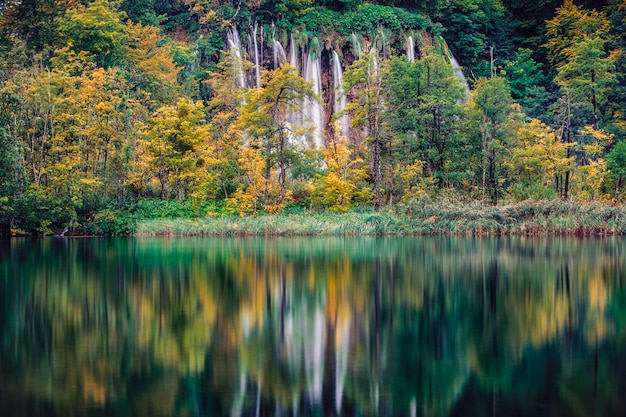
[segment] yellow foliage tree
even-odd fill
[[[193,189],[197,182],[197,172],[199,157],[199,149],[206,145],[206,140],[208,135],[202,103],[191,101],[187,99],[180,99],[176,106],[165,106],[157,110],[145,131],[139,146],[140,170],[143,170],[142,180],[153,178],[158,181],[160,198],[167,199],[171,195],[183,200]]]
[[[356,203],[363,203],[371,201],[373,197],[370,187],[365,184],[369,169],[362,159],[357,156],[350,150],[348,141],[343,137],[337,134],[330,138],[328,147],[322,151],[327,166],[323,175],[319,176],[314,183],[313,193],[311,198],[313,205],[327,208],[332,211],[339,212],[346,212]],[[340,128],[335,128],[337,133]]]
[[[524,122],[517,129],[516,135],[517,141],[512,150],[511,157],[505,162],[512,176],[513,183],[510,188],[509,192],[512,197],[518,200],[533,198],[537,199],[554,197],[559,188],[555,181],[564,173],[572,169],[574,165],[574,158],[568,155],[567,150],[575,144],[560,142],[554,131],[538,120],[534,119],[530,123]]]
[[[286,186],[287,174],[292,154],[290,137],[294,134],[287,120],[287,114],[294,111],[306,99],[312,101],[319,100],[310,83],[306,82],[289,64],[283,64],[277,70],[263,72],[262,86],[251,91],[248,102],[243,105],[237,123],[246,134],[249,149],[243,152],[240,161],[244,180],[235,196],[240,207],[257,207],[261,197],[264,209],[270,212],[280,211],[287,202],[291,201],[291,192]],[[258,193],[260,158],[264,159],[264,189],[262,193]]]

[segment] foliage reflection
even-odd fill
[[[622,238],[596,240],[500,238],[420,238],[161,239],[72,239],[16,240],[3,242],[0,263],[1,284],[0,331],[1,366],[0,411],[24,415],[231,415],[425,415],[429,416],[511,414],[524,415],[621,415],[626,409],[619,389],[626,381],[626,369],[620,360],[625,351],[626,298],[622,283],[626,263]]]

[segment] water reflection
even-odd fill
[[[626,403],[620,391],[626,381],[626,366],[621,359],[626,352],[626,298],[621,281],[626,267],[623,239],[471,239],[447,238],[146,239],[56,239],[4,241],[0,253],[0,353],[0,415],[208,415],[239,416],[292,415],[360,416],[577,415],[626,415]]]

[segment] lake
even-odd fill
[[[0,415],[33,416],[615,416],[626,415],[626,307],[624,238],[580,239],[566,238],[358,237],[350,238],[75,238],[17,239],[0,241]]]

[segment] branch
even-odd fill
[[[242,2],[242,0],[239,0],[238,5],[236,11],[236,12],[231,19],[232,20],[234,20],[237,16],[240,11],[241,6]]]

